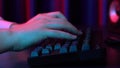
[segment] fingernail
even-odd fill
[[[75,39],[78,37],[74,35],[73,34],[72,38]]]

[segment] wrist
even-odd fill
[[[14,27],[14,25],[18,25],[14,22],[12,22],[4,20],[0,20],[0,29],[9,29]]]
[[[13,28],[17,25],[19,24],[16,23],[12,23],[11,25],[10,23],[9,29],[12,29]]]

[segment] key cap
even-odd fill
[[[60,43],[56,43],[58,44],[55,44],[54,49],[54,51],[56,51],[60,49],[61,48],[61,44]]]
[[[41,51],[42,55],[42,56],[49,55],[50,52],[49,49],[42,49],[42,53]]]
[[[82,51],[86,51],[90,50],[90,42],[89,44],[91,37],[91,29],[89,28],[87,28],[86,32],[86,36],[83,42],[82,48],[81,49]]]
[[[51,51],[52,51],[52,47],[49,43],[48,46],[47,44],[45,48],[50,50]]]
[[[77,52],[77,41],[73,41],[69,49],[69,52]]]
[[[66,47],[62,47],[62,49],[61,47],[59,53],[61,54],[69,52],[68,51]]]
[[[31,57],[35,57],[39,55],[38,52],[42,50],[42,47],[38,47],[34,49],[31,53]]]
[[[90,50],[90,46],[89,43],[85,42],[86,43],[83,43],[81,50],[82,51],[86,51]]]
[[[69,51],[70,52],[77,52],[77,46],[75,45],[71,45]]]

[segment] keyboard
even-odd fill
[[[75,40],[68,40],[54,39],[50,40],[50,39],[46,41],[47,43],[42,44],[39,46],[33,49],[29,58],[28,57],[28,62],[31,68],[47,67],[54,66],[59,66],[59,67],[63,66],[67,67],[65,66],[71,67],[71,66],[75,67],[82,66],[99,66],[103,65],[102,66],[106,64],[106,49],[101,47],[101,46],[97,44],[95,45],[92,44],[94,43],[90,40],[94,37],[92,33],[94,32],[89,28],[87,28],[83,34],[84,35],[78,36],[79,37]]]

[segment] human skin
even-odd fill
[[[81,32],[75,27],[70,23],[67,20],[60,12],[49,12],[51,13],[47,13],[39,14],[29,20],[25,23],[21,24],[16,24],[11,27],[7,29],[0,29],[0,53],[3,53],[9,51],[20,51],[25,49],[29,47],[33,44],[37,43],[45,39],[49,38],[53,38],[68,39],[73,40],[71,39],[76,39],[78,34],[79,35],[83,33]],[[61,30],[66,30],[64,31]]]

